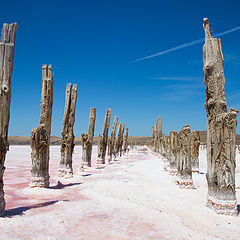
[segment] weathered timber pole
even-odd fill
[[[166,136],[166,156],[169,162],[170,158],[170,153],[171,155],[170,150],[170,136]]]
[[[95,125],[96,112],[96,108],[90,108],[89,123],[88,134],[82,134],[82,167],[84,168],[85,166],[90,167],[92,166],[91,161],[92,149],[94,133]]]
[[[105,116],[104,123],[103,133],[101,138],[99,134],[98,155],[97,163],[100,164],[105,164],[105,159],[107,146],[108,138],[108,132],[110,123],[111,113],[111,109],[107,109]]]
[[[123,148],[123,140],[125,128],[125,124],[122,124],[122,127],[120,137],[120,150],[119,148],[120,158],[122,156]]]
[[[66,89],[65,102],[65,106],[63,122],[63,126],[61,134],[62,134],[61,145],[60,151],[61,153],[61,157],[59,169],[59,177],[72,177],[73,173],[72,164],[72,156],[74,148],[74,135],[73,130],[75,119],[75,112],[77,96],[77,84],[72,85],[71,83],[68,83]]]
[[[171,131],[170,134],[170,147],[171,151],[170,166],[169,173],[172,175],[176,175],[177,173],[177,164],[179,156],[180,145],[179,140],[179,136],[177,132],[175,131]]]
[[[154,126],[152,126],[152,137],[151,144],[152,150],[154,150],[154,146],[155,136]]]
[[[166,158],[162,161],[165,162],[164,170],[168,171],[169,170],[170,158],[170,136],[167,136],[163,135],[164,149],[164,155],[162,155]]]
[[[156,139],[157,141],[156,146],[157,144],[157,149],[156,149],[160,154],[162,150],[161,149],[162,132],[162,127],[161,116],[158,116],[156,125],[157,135],[157,139]]]
[[[125,134],[123,138],[123,153],[127,153],[128,151],[128,128],[126,128]]]
[[[191,134],[190,127],[189,125],[185,125],[180,131],[179,133],[180,141],[180,160],[177,184],[179,184],[180,188],[193,188],[192,174],[191,159]]]
[[[195,172],[199,172],[199,154],[200,138],[200,134],[198,130],[194,130],[193,132],[192,130],[191,137],[191,151],[192,167],[192,171]]]
[[[53,99],[53,95],[54,75],[52,72],[52,65],[46,66],[48,65],[43,65],[42,70],[42,85],[41,102],[41,106],[40,125],[32,130],[31,135],[31,142],[32,152],[31,156],[32,160],[32,171],[31,169],[32,176],[31,180],[30,187],[49,187],[49,150],[50,146],[51,126],[52,109]]]
[[[154,151],[157,152],[158,148],[158,135],[157,128],[157,124],[155,124],[154,127]]]
[[[221,39],[212,38],[208,19],[204,17],[204,22],[203,26],[205,31],[205,43],[203,47],[203,60],[204,78],[206,94],[206,101],[205,106],[207,114],[207,179],[208,187],[207,206],[216,210],[216,212],[221,214],[236,215],[237,213],[237,206],[235,188],[235,168],[236,164],[235,141],[235,134],[237,123],[237,113],[238,111],[232,108],[227,113],[227,106],[224,86],[225,82],[223,62],[223,57],[221,43]]]
[[[119,122],[117,132],[117,136],[115,141],[114,150],[114,157],[116,158],[119,154],[120,151],[121,137],[122,124],[123,123]]]
[[[116,133],[117,127],[118,117],[116,116],[114,116],[114,119],[112,128],[111,137],[108,141],[108,161],[111,162],[112,160],[112,156],[114,153],[114,146],[116,137]]]
[[[165,156],[166,156],[166,137],[164,133],[162,136],[162,155]]]
[[[0,151],[0,216],[3,215],[5,209],[5,205],[3,185],[3,176],[5,168],[4,163],[6,158],[6,154],[9,149],[8,138],[8,131],[10,115],[11,88],[12,77],[13,65],[14,61],[15,41],[15,37],[17,29],[18,28],[17,23],[7,24],[5,23],[2,28],[0,46],[0,87],[1,91],[0,98],[0,134],[1,132],[0,141],[1,141],[0,146],[1,146]]]

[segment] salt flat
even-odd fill
[[[5,183],[6,217],[0,219],[0,239],[58,239],[86,239],[90,240],[101,239],[127,240],[150,239],[154,240],[167,239],[240,239],[239,217],[226,216],[218,215],[205,206],[207,188],[205,175],[206,169],[206,150],[200,147],[200,174],[194,173],[193,179],[196,189],[180,189],[175,183],[175,177],[169,175],[164,169],[163,158],[155,154],[146,147],[139,147],[130,151],[127,155],[102,168],[97,168],[96,161],[97,147],[93,148],[93,157],[94,163],[93,168],[89,169],[83,173],[78,172],[81,158],[81,147],[76,145],[73,159],[74,177],[69,179],[58,179],[57,170],[60,158],[60,146],[51,146],[50,178],[51,187],[47,189],[28,189],[31,175],[31,150],[29,146],[11,146],[7,156],[4,179]],[[240,185],[240,156],[238,152],[237,157],[236,181],[238,188]],[[240,192],[237,188],[237,199],[240,204]]]

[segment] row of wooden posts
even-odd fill
[[[206,176],[208,187],[207,206],[215,210],[217,213],[229,215],[238,215],[235,185],[236,151],[236,143],[237,109],[231,108],[227,113],[227,107],[225,91],[224,87],[225,83],[222,48],[220,39],[213,38],[210,30],[208,18],[204,18],[205,43],[203,47],[203,61],[204,79],[206,95],[206,101],[205,105],[207,116],[207,171]],[[173,132],[167,137],[161,134],[159,127],[159,119],[153,131],[153,144],[154,150],[159,152],[167,157],[170,163],[170,171],[177,166],[178,178],[177,182],[182,186],[192,186],[192,168],[198,167],[199,162],[191,158],[191,154],[196,154],[199,139],[198,134],[191,138],[190,129],[188,125],[184,126],[179,133]]]
[[[49,151],[50,143],[51,123],[53,96],[54,75],[52,71],[52,65],[43,65],[42,70],[42,83],[41,106],[40,124],[31,131],[32,165],[31,187],[49,187]],[[73,129],[75,121],[75,112],[77,97],[77,84],[68,83],[66,87],[65,102],[65,107],[64,112],[61,145],[60,151],[61,153],[61,157],[59,169],[59,177],[70,177],[73,175],[72,160],[72,156],[74,148],[74,136]],[[112,132],[110,138],[108,138],[108,134],[110,125],[111,113],[111,109],[107,109],[104,121],[103,134],[98,136],[98,149],[97,164],[105,164],[106,154],[108,158],[108,162],[111,162],[113,157],[121,156],[123,152],[126,153],[128,149],[128,127],[125,131],[125,124],[121,123],[118,124],[118,116],[114,117]],[[92,149],[95,125],[96,112],[96,108],[90,108],[89,125],[88,133],[82,133],[82,157],[81,170],[84,170],[84,168],[92,166],[91,155],[92,157]],[[118,127],[117,136],[116,135],[117,123]]]
[[[212,38],[208,20],[206,17],[203,24],[205,32],[205,43],[203,49],[204,78],[206,94],[206,101],[205,105],[207,114],[207,174],[206,174],[208,186],[207,205],[220,213],[233,215],[237,215],[237,207],[235,185],[235,172],[236,160],[235,137],[237,122],[237,110],[232,108],[227,112],[226,96],[224,87],[225,83],[222,48],[220,39]],[[15,43],[15,36],[17,28],[17,23],[11,24],[4,24],[1,35],[0,50],[0,85],[1,89],[0,100],[0,130],[1,134],[0,139],[0,214],[2,214],[5,208],[3,185],[3,178],[5,157],[8,150],[8,130],[10,110],[11,88],[11,83],[13,66]],[[43,78],[41,102],[41,112],[40,125],[32,130],[32,158],[33,162],[32,175],[32,186],[49,186],[49,180],[48,170],[49,164],[49,150],[51,127],[52,103],[54,77],[51,66],[43,65]],[[70,172],[69,159],[73,150],[73,135],[74,113],[75,108],[74,101],[74,93],[76,86],[68,85],[67,90],[72,89],[72,94],[66,94],[66,98],[72,99],[67,103],[69,107],[65,108],[64,118],[63,137],[61,149],[61,170],[62,174]],[[182,128],[179,134],[182,139],[179,146],[183,145],[182,156],[180,149],[179,171],[183,170],[183,176],[187,172],[186,176],[190,176],[191,172],[189,167],[185,169],[185,164],[192,164],[185,153],[189,151],[190,140],[188,138],[190,135],[190,129],[187,125]],[[114,148],[112,142],[106,140],[107,132],[108,131],[104,124],[103,136],[99,137],[99,144],[98,161],[104,164],[106,152],[106,146],[109,146],[109,155],[115,151],[119,152],[119,144],[123,142],[123,137],[116,138]],[[84,162],[89,163],[88,157],[92,151],[88,144],[92,142],[93,133],[89,131],[88,136],[83,135],[83,153]],[[108,110],[105,119],[106,126],[109,126],[110,116],[110,112]],[[168,154],[169,145],[167,143],[163,153]],[[123,132],[124,126],[119,123],[119,133]],[[164,139],[163,144],[168,141]],[[64,165],[68,170],[63,169]]]
[[[168,160],[169,166],[167,166],[167,170],[173,175],[177,175],[179,177],[177,182],[181,188],[193,188],[192,172],[199,172],[199,153],[200,139],[200,135],[198,130],[191,131],[189,125],[183,126],[179,133],[176,131],[171,131],[168,137],[162,132],[162,128],[161,117],[159,116],[156,123],[152,128],[152,142],[151,144],[154,151],[159,153],[164,156]]]
[[[40,124],[31,131],[31,146],[32,150],[31,157],[32,161],[31,180],[30,187],[49,187],[49,169],[51,124],[53,99],[54,79],[54,75],[52,69],[52,65],[42,65],[42,82],[41,103],[40,108],[41,112],[40,117]],[[4,164],[6,156],[6,152],[9,150],[8,137],[8,131],[10,110],[11,88],[12,74],[14,57],[15,41],[15,36],[17,28],[17,23],[11,24],[4,24],[1,34],[0,49],[0,85],[1,89],[0,102],[0,130],[1,134],[0,139],[0,215],[4,215],[5,205],[3,185]],[[61,145],[61,157],[59,169],[59,177],[71,177],[73,173],[72,164],[72,156],[74,148],[74,136],[73,129],[75,121],[75,112],[77,96],[77,84],[68,83],[66,87],[65,104],[63,123]],[[114,117],[112,132],[110,138],[108,138],[108,133],[110,125],[111,109],[107,109],[104,122],[103,134],[98,136],[98,149],[97,164],[105,164],[106,155],[109,163],[115,158],[122,155],[128,151],[128,128],[125,129],[125,124],[121,123],[118,124],[118,116]],[[96,111],[95,107],[90,109],[88,134],[82,133],[82,160],[80,170],[92,166],[92,149],[95,125]]]

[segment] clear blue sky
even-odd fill
[[[54,97],[52,127],[52,135],[60,136],[63,116],[66,82],[78,83],[78,94],[75,127],[75,135],[80,136],[82,132],[86,132],[88,127],[89,107],[96,107],[97,111],[96,128],[96,135],[102,131],[104,116],[107,108],[112,108],[112,115],[118,115],[120,120],[128,125],[130,135],[151,136],[151,127],[156,121],[158,115],[162,116],[163,129],[166,134],[173,129],[179,131],[182,126],[188,123],[192,129],[206,130],[205,93],[203,76],[202,51],[203,44],[199,44],[150,59],[134,63],[128,63],[134,60],[164,50],[204,37],[203,24],[203,17],[208,17],[214,33],[218,33],[240,26],[240,19],[239,15],[240,1],[213,1],[197,0],[193,1],[127,0],[115,1],[111,0],[65,1],[56,0],[44,1],[23,1],[1,1],[0,24],[17,22],[19,27],[17,32],[14,68],[12,83],[12,90],[11,113],[9,135],[30,135],[31,129],[39,124],[41,85],[41,64],[53,64],[53,71],[55,75]],[[228,108],[233,107],[240,109],[240,30],[221,37],[223,50],[226,82],[225,86],[227,98]],[[237,133],[240,129],[238,125]]]

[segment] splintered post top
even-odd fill
[[[204,19],[204,24],[203,25],[205,32],[205,39],[210,38],[212,38],[211,31],[209,26],[209,22],[208,18],[204,18],[203,21]]]

